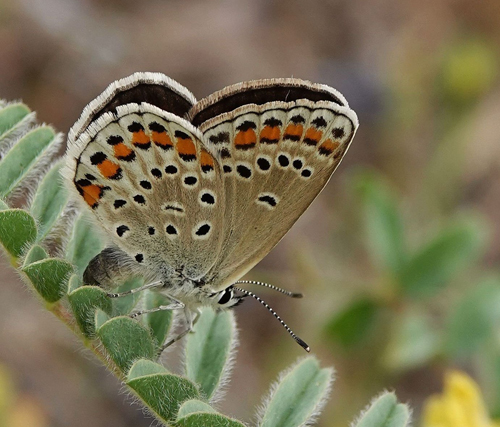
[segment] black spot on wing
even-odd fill
[[[107,142],[108,144],[113,146],[121,143],[124,141],[122,137],[119,135],[112,135],[107,138]]]
[[[299,115],[295,115],[291,117],[290,121],[295,124],[301,124],[305,123],[305,118],[303,116]]]
[[[195,234],[198,236],[203,236],[207,235],[210,231],[211,228],[209,224],[203,224],[196,230]]]
[[[243,131],[244,132],[250,129],[256,129],[257,125],[253,122],[248,120],[243,122],[239,125],[238,125],[236,129],[239,131]]]
[[[327,126],[327,123],[325,119],[321,116],[319,116],[312,120],[311,123],[317,128],[323,128]]]
[[[252,173],[251,169],[246,166],[242,165],[237,165],[236,169],[238,174],[243,178],[247,179],[251,177]]]
[[[282,126],[282,121],[273,117],[269,118],[264,121],[264,125],[270,126],[271,127],[275,127]]]
[[[118,199],[114,201],[114,208],[117,209],[125,205],[126,205],[127,202],[124,200]]]
[[[121,237],[125,234],[124,233],[130,230],[128,226],[124,225],[119,225],[121,226],[117,227],[116,232],[119,237]]]
[[[136,122],[132,122],[128,127],[128,130],[133,133],[135,132],[144,131],[144,127],[140,123]]]
[[[105,159],[106,161],[107,157],[105,153],[101,152],[95,152],[90,158],[91,164],[95,166],[101,164]]]
[[[189,186],[194,186],[198,181],[198,179],[194,176],[188,176],[184,178],[184,183]]]
[[[266,171],[270,169],[271,165],[269,161],[265,158],[261,157],[257,159],[257,164],[261,170]]]
[[[178,233],[177,229],[172,225],[171,224],[166,227],[166,233],[170,235],[177,235]]]
[[[215,135],[211,135],[209,138],[209,141],[214,144],[227,143],[229,142],[230,136],[228,132],[221,132]]]
[[[145,205],[146,203],[145,197],[139,194],[133,197],[134,201],[142,205]]]
[[[177,173],[178,171],[177,167],[173,165],[168,165],[167,167],[166,165],[165,172],[168,174],[172,174],[170,175]]]
[[[150,130],[156,132],[161,133],[166,132],[166,130],[164,126],[156,122],[150,122],[148,126]]]
[[[215,204],[215,199],[213,195],[209,193],[203,193],[200,200],[204,203],[211,205]]]
[[[152,185],[149,181],[145,180],[141,180],[140,182],[140,186],[145,189],[149,190],[152,189]]]
[[[156,178],[160,178],[162,177],[162,173],[160,169],[156,168],[152,168],[154,169],[151,169],[151,174]]]
[[[290,162],[289,158],[287,156],[283,155],[279,155],[278,157],[278,161],[281,167],[285,167],[289,166]]]
[[[187,134],[186,133],[179,130],[176,130],[174,134],[176,138],[189,139],[191,139],[191,137]]]
[[[343,128],[334,128],[332,131],[332,135],[336,138],[342,138],[345,134],[345,132]]]
[[[277,202],[275,198],[269,195],[261,195],[263,196],[259,196],[258,199],[261,203],[262,202],[266,203],[272,207],[275,207],[277,204]]]

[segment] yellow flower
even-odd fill
[[[489,416],[482,396],[478,386],[470,377],[463,373],[458,371],[452,371],[445,376],[444,393],[441,395],[430,396],[425,403],[422,415],[422,427],[500,427],[500,423],[491,420]]]

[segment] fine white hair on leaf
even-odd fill
[[[10,130],[1,136],[0,141],[0,161],[6,153],[18,140],[32,129],[34,128],[36,121],[36,112],[31,112],[10,129]],[[18,103],[19,102],[8,102],[6,106]]]
[[[272,383],[269,391],[263,398],[260,405],[258,405],[255,417],[256,421],[254,425],[259,426],[261,425],[269,404],[277,391],[282,381],[299,365],[310,356],[302,356],[295,363],[280,373],[276,381]],[[329,380],[322,396],[308,415],[306,420],[300,427],[310,426],[314,425],[326,403],[331,392],[334,380],[335,380],[335,369],[331,367],[329,368],[322,368],[329,371]]]
[[[45,176],[59,153],[63,140],[63,133],[56,133],[51,143],[32,164],[30,169],[20,182],[18,182],[7,197],[7,201],[11,203],[22,196],[26,194],[28,202],[27,205],[31,205],[31,201],[41,180]],[[31,131],[47,125],[43,124],[28,130]]]
[[[370,409],[379,399],[388,394],[391,394],[395,395],[395,393],[391,391],[385,390],[380,393],[371,399],[371,400],[368,405],[365,406],[354,420],[350,423],[350,427],[357,427],[357,426],[362,419]],[[408,422],[407,422],[405,426],[400,426],[403,427],[411,427],[411,417],[412,413],[410,408],[408,408],[409,414]]]
[[[65,254],[64,250],[68,245],[70,234],[69,236],[68,230],[72,229],[72,225],[78,211],[74,209],[68,209],[68,203],[61,213],[59,217],[43,241],[43,243],[50,247],[54,255],[61,258],[64,258]]]
[[[225,396],[235,362],[236,357],[237,349],[239,345],[239,333],[236,322],[234,314],[232,311],[229,311],[230,319],[232,327],[232,337],[228,351],[228,356],[222,372],[219,378],[219,382],[210,400],[210,405],[215,405]]]
[[[66,249],[71,237],[71,233],[68,233],[68,230],[73,230],[75,222],[80,212],[79,208],[76,205],[73,201],[69,200],[69,201],[62,212],[58,221],[53,229],[54,237],[55,235],[61,244],[56,248],[56,256],[64,258],[66,254]]]

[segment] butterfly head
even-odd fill
[[[234,307],[242,303],[244,296],[236,296],[233,286],[229,286],[229,287],[221,291],[212,293],[207,296],[211,302],[216,309],[226,309]]]

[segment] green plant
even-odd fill
[[[11,262],[28,286],[32,287],[48,309],[69,327],[129,389],[159,421],[166,425],[181,427],[212,426],[237,427],[245,424],[217,412],[212,404],[221,397],[224,384],[228,381],[237,342],[235,322],[232,312],[217,313],[204,309],[194,331],[186,339],[182,374],[174,374],[158,362],[160,347],[167,337],[173,323],[171,311],[160,311],[142,316],[138,321],[127,316],[141,299],[146,308],[169,303],[163,295],[147,291],[111,300],[101,288],[83,284],[83,272],[91,259],[103,249],[104,245],[88,218],[70,204],[68,194],[59,173],[62,164],[55,156],[63,137],[48,126],[34,126],[34,116],[23,103],[1,103],[0,109],[0,242]],[[260,427],[290,427],[308,425],[313,422],[326,401],[332,383],[333,369],[321,368],[315,357],[305,357],[282,373],[264,400],[257,417]],[[360,427],[405,427],[409,421],[409,411],[406,405],[398,404],[394,393],[385,393],[373,401],[354,425]],[[118,291],[122,292],[143,285],[141,278],[136,276],[118,285]],[[24,196],[29,200],[25,209],[13,208],[8,205]]]
[[[397,200],[387,182],[378,174],[365,172],[356,176],[355,182],[361,203],[370,258],[380,279],[369,292],[353,298],[346,307],[333,315],[326,327],[326,334],[348,351],[367,342],[371,337],[379,335],[375,331],[377,326],[386,332],[388,340],[378,347],[384,365],[398,371],[421,366],[439,355],[460,356],[460,346],[471,349],[467,329],[456,323],[466,318],[466,323],[473,320],[470,329],[478,322],[475,317],[464,317],[463,309],[457,308],[461,313],[451,314],[454,319],[435,321],[436,315],[431,313],[432,304],[440,304],[437,296],[453,286],[457,280],[479,257],[484,246],[485,227],[473,215],[463,216],[435,231],[432,238],[422,243],[415,249],[410,249],[407,240],[407,234]],[[441,317],[451,311],[448,299],[444,307],[436,306],[436,311]],[[487,330],[477,336],[476,341],[485,334]],[[475,299],[467,294],[467,301]]]

